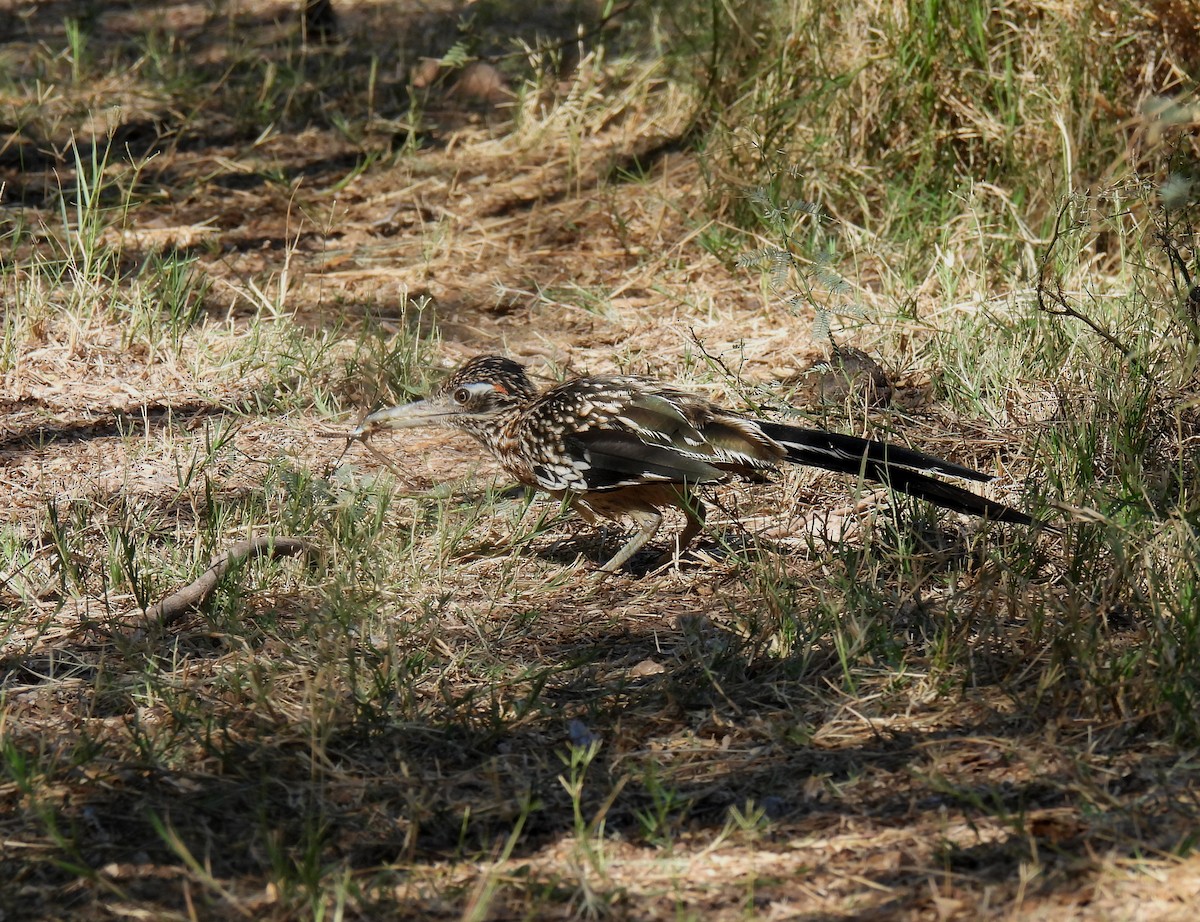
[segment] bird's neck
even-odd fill
[[[479,442],[495,457],[503,463],[514,455],[517,442],[516,430],[520,415],[520,408],[516,405],[482,418],[459,420],[456,427],[466,432]]]

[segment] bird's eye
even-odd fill
[[[469,389],[465,387],[459,387],[453,392],[452,397],[455,402],[460,405],[465,405],[470,401],[471,393]]]

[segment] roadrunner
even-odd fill
[[[353,434],[361,439],[385,429],[432,425],[464,430],[483,444],[515,480],[565,501],[586,520],[632,518],[639,530],[601,569],[615,572],[657,534],[662,522],[661,508],[675,506],[688,520],[676,544],[681,553],[702,529],[705,509],[694,488],[726,480],[730,475],[760,479],[785,461],[863,477],[958,512],[1019,525],[1043,524],[1024,513],[928,475],[937,473],[984,482],[992,478],[970,468],[885,442],[751,418],[723,408],[698,395],[649,378],[630,376],[577,377],[540,394],[521,364],[500,356],[482,355],[466,363],[427,399],[371,413]]]

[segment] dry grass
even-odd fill
[[[572,23],[597,12],[541,4],[542,51],[506,58],[522,9],[474,3],[473,51],[495,57],[517,99],[496,107],[408,86],[408,65],[450,48],[457,11],[338,2],[344,42],[303,48],[291,6],[173,4],[99,11],[67,3],[0,13],[3,97],[16,121],[0,157],[3,208],[0,487],[9,498],[0,528],[0,917],[187,918],[1184,918],[1200,898],[1195,842],[1199,806],[1196,332],[1162,243],[1198,275],[1189,209],[1164,217],[1151,180],[1187,173],[1195,138],[1163,119],[1134,117],[1149,94],[1195,106],[1196,28],[1166,1],[1136,12],[1111,70],[1093,68],[1072,8],[993,3],[983,29],[1008,38],[972,64],[969,22],[946,18],[917,54],[917,5],[858,4],[851,12],[794,6],[794,31],[716,23],[729,59],[660,54],[690,38],[661,10],[577,44]],[[715,494],[711,531],[681,568],[596,576],[613,538],[512,493],[469,441],[420,431],[377,443],[390,465],[325,433],[423,388],[446,365],[484,349],[514,353],[547,379],[582,371],[652,371],[732,402],[897,438],[998,474],[993,495],[1062,521],[1062,537],[962,524],[809,470]],[[742,206],[751,185],[818,200],[839,220],[795,247],[837,240],[833,263],[866,313],[841,317],[835,337],[879,357],[895,393],[883,409],[855,397],[809,406],[814,302],[792,311],[734,255],[779,239]],[[261,559],[232,570],[203,608],[165,624],[143,613],[236,542],[267,534],[303,536],[319,550],[311,559]],[[806,171],[797,181],[728,129],[739,113],[766,140],[803,120],[785,154]],[[818,72],[853,74],[839,95],[804,95],[787,69],[755,70],[788,54]],[[1105,129],[1068,109],[1098,92],[1116,114]],[[906,59],[959,75],[897,86]],[[1091,10],[1101,44],[1125,7],[1109,2]],[[1070,201],[1054,237],[1061,193],[1093,187]],[[787,48],[747,48],[786,35]]]

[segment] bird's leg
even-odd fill
[[[601,572],[611,573],[615,572],[626,563],[649,541],[656,535],[662,523],[662,514],[651,507],[642,509],[630,510],[627,513],[639,527],[638,532],[623,546],[621,550],[600,568]]]
[[[674,504],[686,515],[686,524],[683,530],[677,537],[673,548],[663,553],[655,562],[655,566],[663,566],[675,562],[690,545],[703,528],[706,514],[706,508],[701,501],[688,491],[681,489],[677,493],[677,500]]]

